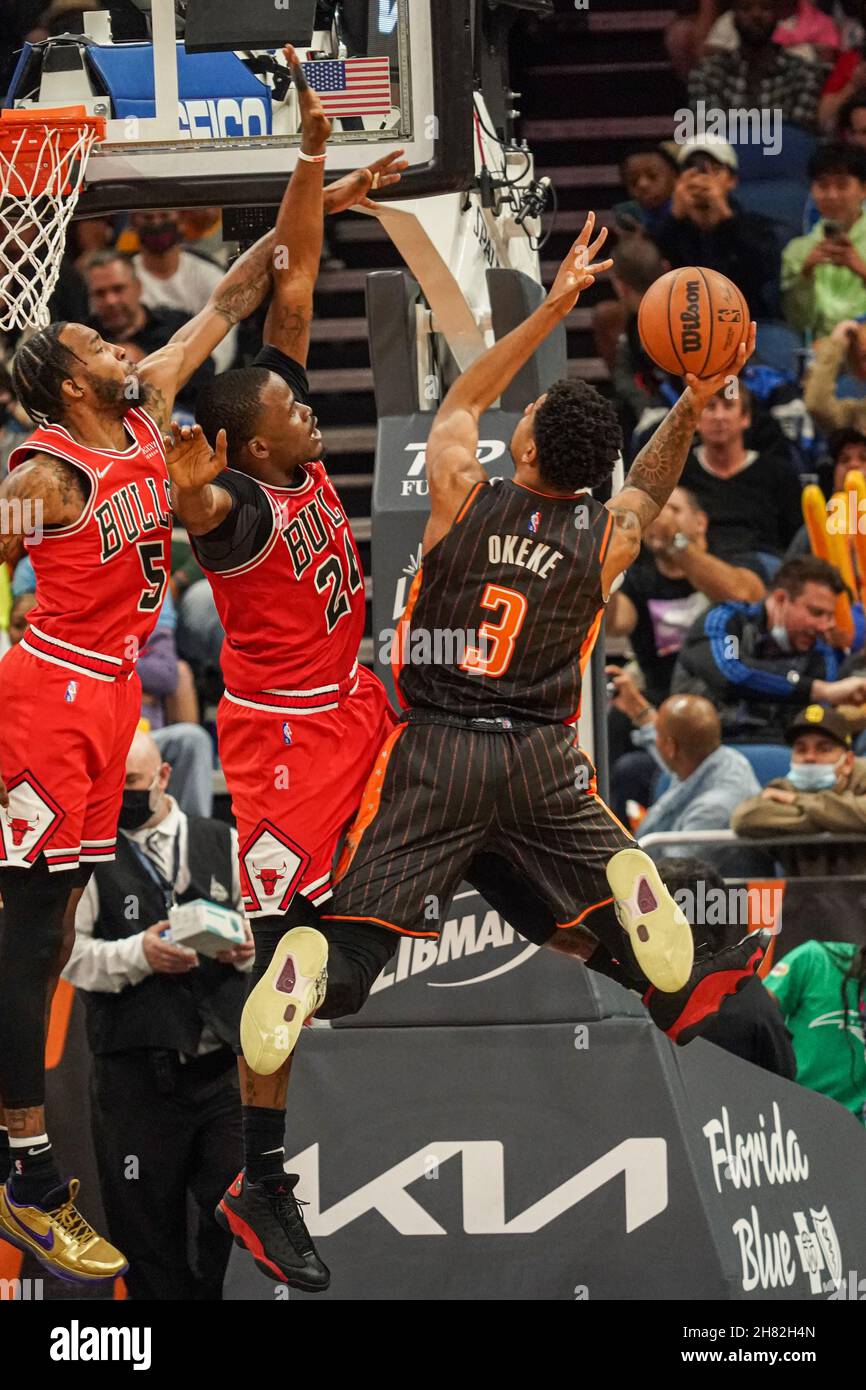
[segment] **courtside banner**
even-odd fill
[[[645,1019],[624,1017],[586,1024],[357,1030],[311,1030],[302,1038],[293,1070],[286,1167],[299,1175],[307,1225],[332,1273],[330,1300],[557,1300],[823,1300],[845,1296],[852,1277],[866,1281],[866,1210],[850,1177],[866,1163],[866,1133],[837,1105],[698,1041],[677,1050]],[[237,1248],[226,1275],[225,1298],[269,1301],[312,1297],[269,1282]]]
[[[645,1015],[638,997],[596,973],[584,969],[575,958],[526,941],[468,885],[463,885],[456,895],[437,939],[399,937],[396,953],[374,983],[369,999],[358,1014],[334,1021],[334,1028],[366,1028],[407,1024],[524,1023],[595,1019],[618,1013]]]

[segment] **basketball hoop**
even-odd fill
[[[87,116],[84,106],[55,109],[0,110],[0,329],[7,331],[16,328],[42,328],[50,321],[48,302],[58,280],[67,231],[82,189],[88,158],[95,143],[105,137],[105,118]]]

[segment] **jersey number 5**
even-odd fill
[[[140,543],[137,548],[146,584],[138,603],[138,610],[144,612],[158,612],[162,604],[169,578],[165,565],[164,548],[162,542],[153,541]]]
[[[494,584],[487,584],[481,602],[482,608],[502,614],[498,622],[483,621],[479,630],[480,647],[468,647],[460,669],[470,674],[498,678],[505,674],[513,657],[516,640],[522,628],[528,609],[528,602],[525,596],[519,592]]]
[[[351,611],[350,595],[362,587],[362,579],[349,534],[344,529],[343,536],[345,555],[345,567],[338,555],[331,555],[319,566],[314,576],[315,586],[318,592],[327,594],[325,616],[328,635],[332,632],[341,618]]]

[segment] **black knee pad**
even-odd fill
[[[352,1015],[360,1010],[368,997],[372,985],[383,968],[395,953],[399,944],[399,934],[369,922],[336,922],[324,921],[319,928],[329,942],[328,983],[325,1001],[317,1011],[316,1017],[328,1019]]]

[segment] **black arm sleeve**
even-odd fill
[[[270,538],[274,523],[274,516],[266,494],[254,480],[235,470],[225,470],[214,485],[228,492],[232,499],[232,509],[221,524],[205,535],[190,538],[196,556],[203,569],[219,573],[247,563],[260,553]]]
[[[272,345],[266,344],[255,358],[253,365],[273,372],[285,381],[299,402],[304,405],[310,404],[310,390],[306,370],[301,364]]]

